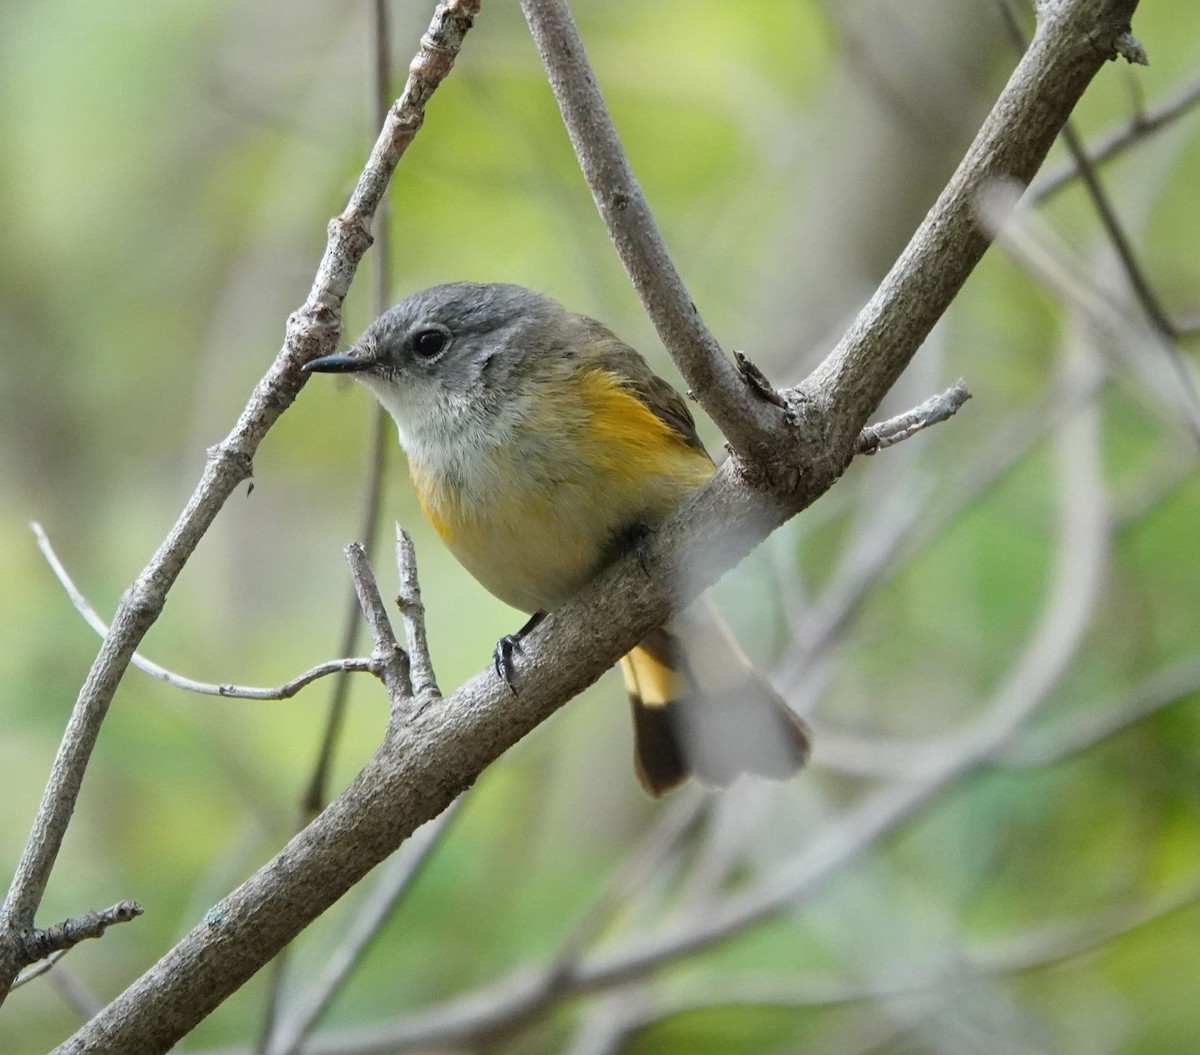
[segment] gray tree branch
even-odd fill
[[[182,690],[198,694],[264,701],[289,699],[311,683],[327,675],[360,672],[375,673],[375,663],[371,658],[359,657],[325,661],[280,685],[271,687],[246,686],[229,683],[209,683],[199,681],[172,671],[136,652],[131,657],[131,664],[147,674]],[[110,629],[73,580],[60,560],[42,526],[36,522],[31,525],[39,548],[76,609],[92,629],[103,639]]]
[[[649,206],[630,167],[565,0],[522,0],[521,6],[541,56],[582,171],[614,245],[658,336],[699,400],[734,449],[745,456],[755,453],[780,422],[780,411],[767,403],[747,400],[747,388],[738,371],[704,323],[670,257]]]

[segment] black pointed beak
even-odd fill
[[[372,357],[363,353],[361,349],[353,347],[346,352],[326,356],[317,358],[305,364],[302,369],[307,373],[312,372],[325,372],[334,373],[357,372],[367,370],[376,365],[376,360]]]

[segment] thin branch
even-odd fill
[[[50,955],[42,961],[21,974],[12,985],[13,990],[17,989],[50,971],[69,950],[63,949]]]
[[[952,469],[952,474],[940,489],[943,501],[932,502],[932,488],[918,488],[905,495],[901,507],[863,532],[818,599],[804,607],[789,653],[781,659],[779,677],[792,703],[803,714],[809,711],[820,691],[820,670],[825,654],[874,588],[900,572],[910,560],[939,538],[967,508],[1003,479],[1056,426],[1096,398],[1106,378],[1099,372],[1083,383],[1077,375],[1058,374],[1046,392],[1009,416]],[[817,764],[828,763],[829,732],[823,729]]]
[[[765,787],[759,782],[744,782],[721,795],[710,808],[706,826],[692,853],[687,871],[681,882],[672,906],[671,914],[681,920],[702,914],[722,898],[725,885],[740,867],[744,867],[747,845],[756,833],[760,833],[764,810],[773,798],[774,787]]]
[[[172,671],[135,652],[131,658],[131,664],[149,675],[185,691],[204,695],[265,701],[289,699],[314,681],[331,674],[359,672],[375,673],[375,663],[370,657],[362,657],[325,661],[279,686],[271,687],[242,686],[230,683],[209,683],[197,681]],[[108,626],[76,585],[55,552],[49,539],[40,523],[34,522],[30,524],[40,550],[74,606],[91,628],[102,638],[108,633]]]
[[[1094,168],[1134,147],[1150,136],[1188,114],[1200,101],[1200,79],[1196,79],[1148,110],[1139,109],[1130,119],[1099,137],[1085,151],[1090,164]],[[1082,170],[1074,159],[1053,169],[1042,172],[1029,187],[1027,197],[1030,202],[1040,202],[1048,199],[1080,176]]]
[[[1036,743],[1012,742],[990,760],[990,764],[1020,768],[1037,765],[1049,765],[1089,748],[1101,740],[1186,698],[1192,691],[1200,691],[1200,660],[1192,659],[1168,666],[1146,677],[1142,683],[1120,698],[1096,705]],[[816,765],[856,777],[895,780],[911,780],[927,767],[921,759],[930,748],[929,740],[885,740],[838,732],[827,724],[822,726]],[[1174,488],[1194,474],[1194,468],[1171,457],[1169,465],[1153,474],[1154,480],[1134,500],[1127,499],[1112,513],[1112,532],[1116,537],[1133,525],[1173,492]],[[915,549],[910,544],[904,552],[909,555]],[[1049,415],[1042,415],[1043,423],[1049,420]]]
[[[1123,496],[1116,511],[1116,522],[1119,530],[1124,530],[1137,524],[1162,503],[1170,499],[1183,484],[1192,479],[1196,471],[1195,463],[1179,458],[1177,450],[1169,449],[1156,467],[1152,467],[1142,474],[1135,488]]]
[[[589,946],[615,914],[646,884],[707,809],[709,798],[693,786],[676,798],[635,846],[582,917],[561,942],[546,974],[548,997],[556,988],[558,978],[569,976]]]
[[[1200,692],[1200,659],[1194,658],[1167,667],[1154,673],[1120,699],[1088,710],[1038,742],[1014,742],[995,757],[998,764],[1018,768],[1050,765],[1086,750],[1170,706]]]
[[[855,454],[870,455],[903,441],[916,433],[930,426],[947,420],[955,414],[972,395],[961,378],[948,390],[930,398],[908,412],[879,423],[864,427],[855,445]]]
[[[96,997],[68,967],[58,967],[49,974],[48,982],[58,992],[60,996],[76,1013],[82,1021],[86,1022],[96,1015],[104,1006],[103,1002]]]
[[[437,8],[402,95],[391,111],[344,212],[330,223],[327,245],[305,305],[289,319],[284,347],[255,389],[227,439],[210,449],[204,473],[182,513],[155,555],[122,597],[108,634],[79,694],[58,751],[39,809],[0,914],[0,1002],[19,971],[13,936],[31,928],[77,800],[84,773],[112,699],[140,641],[161,612],[167,594],[213,520],[237,486],[251,475],[254,455],[265,434],[296,398],[306,378],[299,367],[310,359],[334,351],[340,332],[341,305],[369,241],[373,217],[394,169],[422,123],[426,103],[449,70],[479,8],[480,0],[447,0]]]
[[[350,567],[356,595],[374,641],[373,658],[379,666],[382,679],[394,705],[412,695],[408,657],[397,641],[364,548],[360,543],[352,543],[343,550]]]
[[[70,918],[46,929],[32,929],[20,935],[20,949],[18,954],[22,967],[70,949],[82,941],[101,937],[110,926],[131,921],[144,913],[138,901],[124,900],[100,912],[92,911],[80,916]]]
[[[747,457],[762,447],[770,430],[780,421],[781,411],[767,402],[747,399],[748,388],[736,367],[707,328],[678,273],[640,187],[630,167],[565,0],[522,0],[521,6],[532,33],[580,165],[602,219],[632,283],[663,344],[686,381],[736,452]]]
[[[300,799],[301,826],[317,814],[328,797],[329,776],[348,698],[350,682],[348,676],[340,676],[334,682],[320,744],[309,781]],[[386,414],[378,405],[373,412],[364,505],[360,533],[365,550],[370,554],[375,550],[380,518],[386,427]],[[355,593],[351,590],[345,615],[339,649],[342,654],[349,654],[357,649],[362,624],[361,611]]]
[[[418,701],[427,701],[441,698],[429,652],[425,621],[425,612],[418,581],[415,551],[411,537],[398,523],[396,527],[396,555],[400,585],[396,602],[401,612],[410,664],[413,697]]]
[[[630,1034],[653,1021],[652,1002],[644,986],[638,985],[605,994],[590,1007],[568,1043],[562,1050],[562,1055],[620,1055],[625,1049]]]

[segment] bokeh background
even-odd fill
[[[774,890],[777,904],[756,925],[605,991],[563,998],[504,1031],[420,1051],[1192,1053],[1200,1028],[1195,942],[1200,910],[1200,476],[1181,370],[1195,372],[1198,338],[1155,339],[1078,182],[1041,204],[1025,228],[1066,274],[1067,301],[1010,253],[992,250],[885,407],[893,413],[965,376],[976,397],[956,420],[853,467],[838,487],[725,578],[717,595],[747,649],[813,723],[820,744],[810,773],[789,785],[650,803],[633,781],[624,689],[611,674],[490,768],[322,1025],[350,1053],[338,1030],[389,1023],[552,959],[599,898],[612,895],[588,953],[614,955]],[[0,8],[0,348],[0,875],[12,875],[70,707],[98,644],[37,552],[28,522],[40,520],[83,592],[106,616],[162,538],[283,337],[370,143],[370,8],[365,2],[133,4],[11,0]],[[778,382],[795,382],[830,349],[932,203],[1016,60],[995,2],[577,0],[573,7],[627,150],[696,302],[726,348],[744,348]],[[328,682],[277,704],[192,697],[131,670],[106,721],[39,923],[136,897],[146,915],[74,950],[52,974],[15,991],[0,1015],[0,1051],[32,1055],[69,1036],[90,1003],[113,999],[293,831],[328,709]],[[516,4],[488,3],[391,186],[391,294],[460,278],[525,283],[604,320],[674,378],[594,212]],[[254,491],[235,494],[185,571],[143,648],[152,659],[197,679],[273,685],[336,653],[348,600],[341,546],[359,535],[372,406],[359,388],[318,378],[268,437],[256,461]],[[1191,113],[1102,168],[1101,175],[1152,287],[1181,326],[1200,314],[1200,116]],[[524,618],[491,599],[455,565],[423,522],[393,449],[383,509],[415,534],[437,672],[446,691],[488,663],[493,642]],[[1146,0],[1134,25],[1151,67],[1107,66],[1078,110],[1078,129],[1092,140],[1200,78],[1200,7],[1182,0]],[[265,971],[187,1039],[182,1050],[245,1049],[260,1034],[271,979]],[[367,677],[354,680],[331,783],[341,788],[376,745],[387,715],[383,691]],[[297,942],[280,993],[284,1016],[347,930],[360,890]],[[396,93],[433,5],[405,0],[392,6]],[[625,893],[612,880],[647,839],[662,852]],[[365,269],[347,302],[348,337],[372,317]],[[396,579],[387,550],[376,561],[386,594]]]

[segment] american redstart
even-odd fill
[[[454,283],[415,293],[379,317],[347,352],[315,359],[306,370],[354,373],[395,419],[419,501],[427,518],[457,559],[492,594],[535,618],[556,607],[708,479],[714,470],[684,399],[633,350],[597,321],[568,311],[549,297],[515,285]],[[706,598],[678,613],[619,661],[633,702],[636,774],[651,795],[662,795],[693,773],[705,784],[726,786],[744,772],[783,780],[804,765],[810,749],[807,728],[747,660]]]

